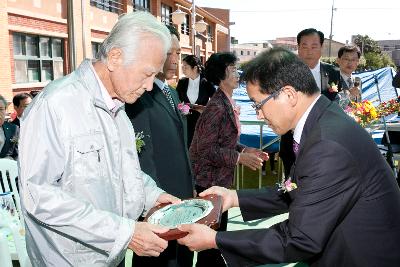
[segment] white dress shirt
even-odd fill
[[[354,79],[350,76],[348,76],[342,72],[340,72],[342,78],[346,83],[348,88],[349,88],[351,87],[349,83],[349,79]]]
[[[319,95],[312,103],[307,109],[298,122],[295,128],[293,135],[293,139],[299,144],[300,144],[302,134],[305,123],[311,110],[321,95]]]
[[[318,61],[317,65],[312,69],[310,69],[318,87],[320,90],[321,92],[321,79],[320,66],[320,62]]]
[[[200,75],[198,75],[197,78],[196,77],[193,81],[190,77],[189,80],[187,94],[189,100],[191,104],[195,104],[196,100],[197,101],[199,93],[200,79]]]

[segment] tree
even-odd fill
[[[381,50],[378,44],[378,42],[372,39],[367,35],[364,36],[360,35],[356,35],[354,39],[354,44],[358,46],[360,49],[362,54],[365,54],[370,52],[374,53],[381,54]]]

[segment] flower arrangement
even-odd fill
[[[141,132],[139,132],[135,134],[135,137],[136,149],[139,154],[142,150],[142,149],[145,145],[145,143],[143,139],[144,137],[143,131]]]
[[[289,192],[295,189],[297,189],[297,184],[292,182],[291,179],[291,177],[290,177],[285,181],[283,177],[281,183],[277,183],[278,187],[278,191],[283,191],[283,193]]]
[[[379,115],[376,108],[374,107],[370,101],[366,100],[363,101],[359,103],[353,102],[351,102],[349,106],[346,107],[344,111],[358,123],[363,127],[366,127],[372,124],[377,122],[379,118]]]
[[[399,113],[400,111],[400,97],[394,99],[392,99],[386,102],[383,102],[378,105],[376,108],[380,118],[381,117],[386,116],[395,113]]]
[[[188,105],[183,102],[179,103],[178,103],[177,107],[181,114],[182,115],[188,115],[190,113],[190,109],[189,105]]]
[[[359,103],[351,102],[349,106],[347,106],[344,110],[349,116],[353,118],[363,127],[367,127],[377,122],[380,118],[396,113],[400,113],[400,97],[398,97],[385,102],[383,102],[378,105],[374,107],[371,102],[366,100]]]

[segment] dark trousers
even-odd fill
[[[218,249],[207,249],[209,250],[205,250],[198,252],[197,258],[196,267],[226,267],[226,263]],[[220,227],[216,230],[219,231],[227,231],[228,213],[227,211],[223,213],[222,214],[221,218]],[[196,190],[198,194],[207,189],[208,188],[201,187],[196,185]]]

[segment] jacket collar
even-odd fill
[[[215,94],[221,99],[223,103],[227,108],[228,113],[230,118],[234,124],[235,125],[236,125],[236,121],[233,109],[233,107],[227,96],[225,94],[221,89],[218,89]]]
[[[155,101],[161,105],[167,112],[169,114],[175,119],[181,121],[180,114],[179,117],[177,111],[172,109],[171,106],[158,84],[154,83],[153,86],[153,91],[152,89],[149,93]],[[171,91],[172,100],[173,100],[175,107],[177,104],[173,96]]]
[[[93,61],[89,59],[85,59],[77,69],[76,72],[78,76],[79,74],[80,80],[80,82],[84,84],[86,89],[90,92],[93,97],[93,103],[95,106],[100,108],[112,115],[112,113],[107,106],[102,95],[101,91],[101,87],[98,80],[97,81],[96,75],[92,66]],[[115,111],[115,115],[122,109],[124,108],[124,105],[122,105]]]
[[[328,106],[332,105],[332,101],[331,101],[324,96],[322,94],[311,110],[309,114],[305,123],[301,137],[301,140],[307,140],[307,137]],[[299,145],[302,146],[302,144]]]

